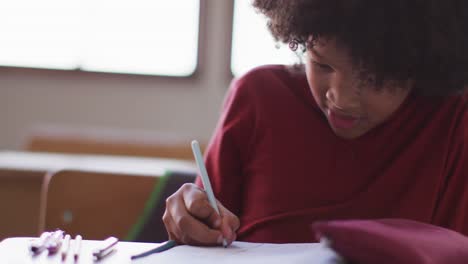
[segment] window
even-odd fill
[[[173,0],[169,1],[159,0],[58,0],[0,0],[0,32],[2,32],[2,43],[0,51],[0,65],[9,66],[60,69],[79,69],[87,71],[178,76],[187,76],[194,72],[197,62],[199,16],[200,0]]]
[[[299,62],[297,55],[289,49],[287,45],[276,43],[268,30],[266,23],[266,19],[255,11],[251,4],[252,1],[242,0],[235,0],[234,8],[233,31],[231,62],[231,70],[236,77],[257,66],[265,64],[293,64]]]

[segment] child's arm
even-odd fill
[[[170,238],[184,244],[201,245],[218,245],[223,241],[218,239],[225,237],[229,245],[236,237],[235,231],[239,228],[239,219],[236,215],[241,212],[243,173],[243,162],[246,158],[246,149],[250,146],[249,143],[253,129],[253,108],[249,101],[245,79],[240,79],[233,82],[226,96],[222,113],[212,138],[205,153],[205,163],[215,197],[219,200],[218,205],[221,217],[217,217],[214,209],[210,206],[205,193],[201,190],[202,184],[200,178],[196,179],[196,184],[186,184],[167,200],[165,213],[163,219]]]
[[[249,93],[252,85],[245,76],[233,81],[226,95],[221,114],[213,135],[205,153],[205,163],[211,182],[215,196],[222,204],[232,212],[239,216],[243,199],[242,192],[245,171],[244,165],[248,159],[249,151],[255,144],[252,142],[255,131],[255,114],[251,96]],[[195,183],[201,186],[201,182],[198,177]]]

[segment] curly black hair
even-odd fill
[[[361,65],[361,71],[366,73],[362,77],[374,81],[377,88],[385,81],[404,83],[412,79],[415,91],[429,95],[445,95],[465,92],[468,82],[468,0],[254,0],[253,6],[267,17],[269,28],[276,40],[288,43],[292,49],[300,47],[304,50],[314,45],[315,41],[321,37],[333,37],[348,49],[355,65]]]

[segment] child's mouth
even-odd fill
[[[344,115],[333,111],[328,109],[327,113],[329,118],[329,121],[333,127],[341,129],[350,129],[354,127],[358,124],[359,120],[359,118],[351,116]]]

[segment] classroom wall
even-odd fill
[[[72,72],[23,69],[0,68],[0,149],[21,149],[29,132],[35,127],[45,125],[101,128],[128,131],[140,131],[174,134],[206,141],[210,137],[219,114],[220,105],[231,78],[229,67],[232,1],[202,0],[204,10],[201,40],[200,68],[193,78],[184,79]]]

